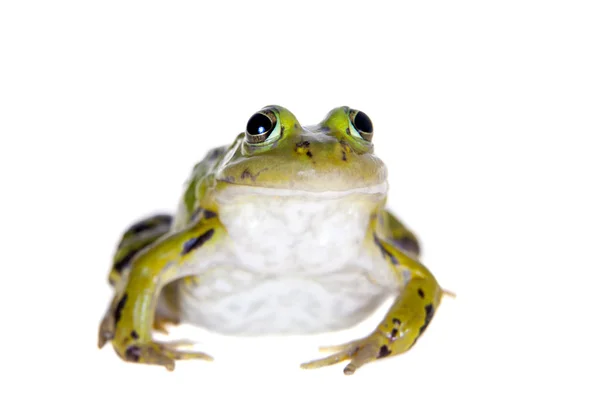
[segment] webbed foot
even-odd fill
[[[336,364],[350,359],[350,361],[343,370],[344,374],[351,375],[359,368],[365,364],[374,360],[388,356],[392,353],[388,347],[389,340],[377,331],[372,334],[364,338],[352,341],[341,345],[321,347],[320,350],[326,352],[336,352],[326,357],[301,364],[301,367],[305,369],[313,369]]]
[[[151,342],[149,343],[138,343],[127,346],[122,356],[125,361],[154,365],[163,366],[169,371],[173,371],[175,367],[175,360],[201,359],[212,362],[213,358],[209,355],[205,353],[179,349],[179,347],[192,344],[188,342]]]

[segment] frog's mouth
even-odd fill
[[[363,198],[369,198],[375,200],[383,199],[387,194],[389,184],[385,181],[374,185],[343,190],[309,190],[297,189],[277,188],[228,183],[222,182],[224,185],[218,190],[217,201],[222,204],[234,201],[236,202],[243,198],[253,197],[280,198],[307,198],[313,200],[321,199],[328,200],[352,197]]]

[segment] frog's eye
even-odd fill
[[[280,134],[280,125],[277,116],[272,111],[266,110],[262,110],[262,111],[255,113],[249,120],[247,124],[245,136],[249,144],[257,144],[274,141]]]
[[[349,116],[351,123],[351,132],[353,136],[358,137],[370,142],[373,136],[373,125],[369,117],[364,112],[356,110],[350,110]]]

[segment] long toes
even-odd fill
[[[175,367],[175,363],[174,358],[165,353],[164,349],[157,345],[144,346],[144,347],[140,349],[139,353],[133,357],[133,361],[141,361],[145,363],[163,366],[169,371],[173,371]],[[130,347],[128,351],[132,348]]]
[[[107,332],[104,332],[100,331],[98,337],[98,342],[97,344],[99,349],[103,348],[103,347],[108,341],[112,340],[113,336],[113,335]]]
[[[306,369],[312,369],[319,368],[336,364],[346,360],[350,358],[350,355],[346,352],[340,352],[331,355],[327,357],[311,361],[301,364],[301,368]]]
[[[161,345],[167,348],[174,349],[176,349],[180,347],[190,347],[195,345],[196,343],[193,341],[188,340],[184,339],[179,339],[177,340],[169,341],[165,342],[161,342]]]
[[[205,353],[188,351],[173,350],[171,353],[174,359],[178,360],[201,359],[207,361],[213,361],[214,359],[213,357]]]
[[[98,348],[102,348],[107,342],[113,339],[114,335],[113,331],[111,328],[112,324],[109,318],[105,317],[101,323],[99,328],[98,335]]]
[[[376,346],[372,344],[368,344],[356,352],[356,353],[352,358],[351,362],[344,368],[343,372],[347,375],[351,375],[359,368],[365,364],[377,358],[378,351]]]
[[[214,361],[213,357],[205,353],[187,350],[182,350],[178,347],[189,347],[194,345],[194,342],[187,340],[179,340],[166,343],[161,343],[160,345],[165,353],[172,358],[176,360],[195,359],[200,359],[208,361]]]

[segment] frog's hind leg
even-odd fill
[[[380,215],[379,226],[384,236],[388,238],[392,242],[401,250],[415,257],[419,256],[421,252],[421,246],[415,234],[407,228],[405,224],[398,219],[393,213],[388,210],[384,210]]]
[[[131,266],[131,262],[135,256],[169,232],[173,219],[170,215],[162,214],[157,214],[138,221],[132,225],[123,233],[114,256],[111,270],[109,276],[109,282],[115,289],[115,295],[104,319],[103,325],[110,324],[111,320],[110,315],[111,311],[118,307],[119,292],[125,283],[126,277]],[[176,313],[169,308],[168,303],[165,298],[173,291],[169,284],[159,298],[155,318],[153,328],[162,333],[168,333],[166,328],[170,324],[179,324],[179,319]],[[98,345],[102,347],[106,342],[112,338],[111,330],[106,326],[101,326]]]
[[[398,286],[396,297],[391,307],[381,323],[371,334],[363,338],[338,346],[331,346],[322,350],[335,352],[327,357],[302,364],[303,368],[312,369],[334,364],[347,360],[349,361],[344,370],[345,375],[352,374],[363,365],[381,358],[401,354],[412,348],[431,322],[445,292],[439,285],[432,273],[412,255],[398,244],[389,230],[381,229],[374,229],[367,235],[366,246],[376,262],[384,262],[392,271]],[[405,237],[410,237],[405,233],[399,232]]]
[[[169,232],[173,221],[172,216],[164,214],[158,214],[138,221],[129,227],[123,234],[119,243],[113,259],[113,264],[109,276],[109,283],[113,286],[118,287],[122,277],[126,271],[130,268],[131,260],[142,250]]]
[[[111,341],[115,352],[125,361],[165,366],[169,371],[174,369],[176,360],[191,359],[201,359],[210,360],[211,356],[202,353],[179,348],[185,343],[155,341],[153,335],[153,324],[158,303],[161,295],[166,286],[188,276],[199,275],[221,260],[223,251],[231,246],[224,228],[218,219],[216,212],[206,213],[199,220],[183,229],[171,232],[157,240],[153,245],[133,258],[118,290],[110,310],[100,324],[99,345]]]

